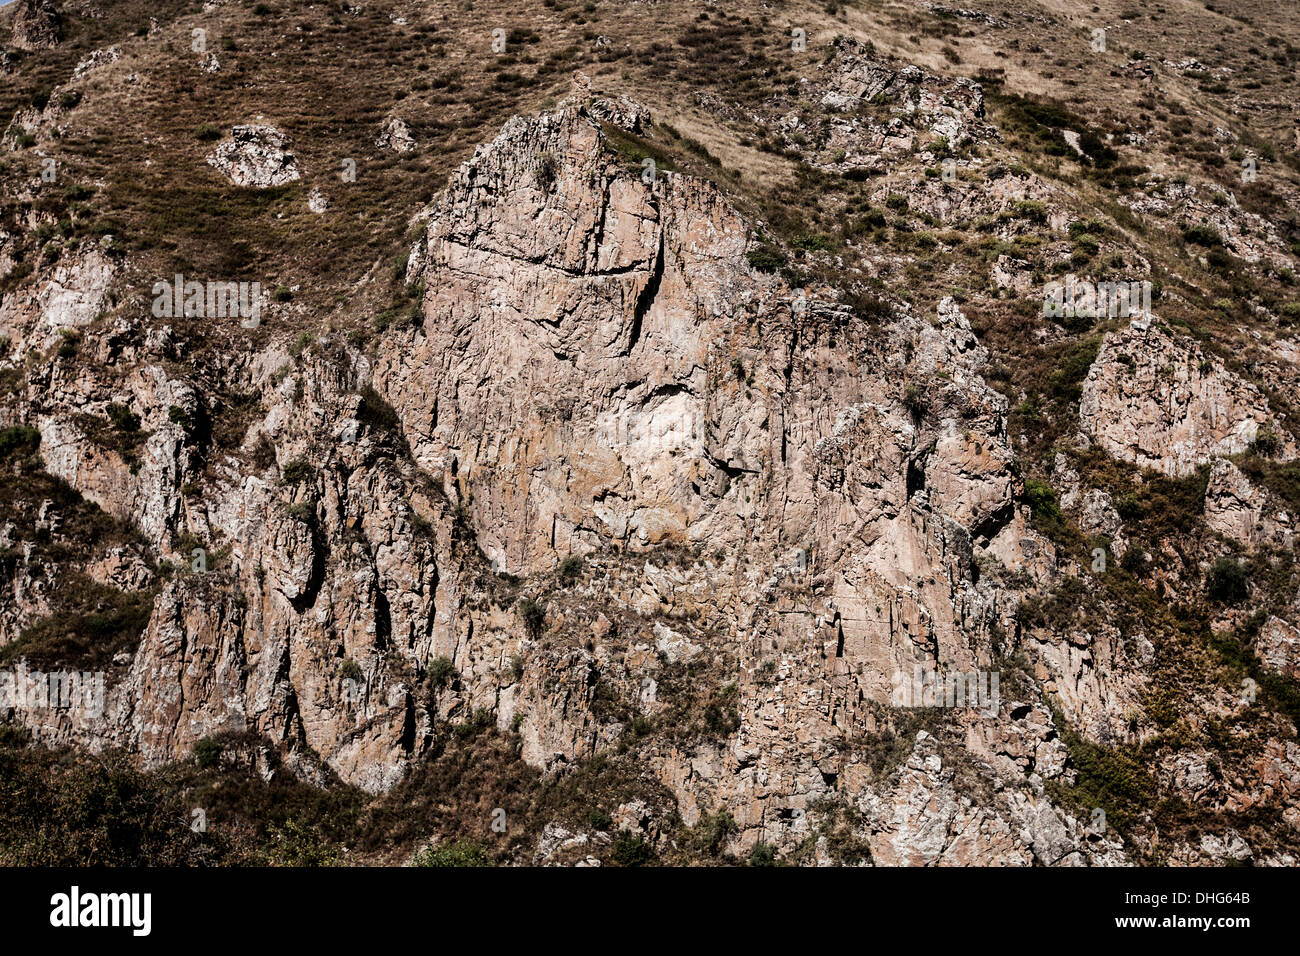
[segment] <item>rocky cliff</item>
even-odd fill
[[[513,112],[431,192],[409,197],[397,265],[371,262],[326,304],[285,280],[255,294],[260,320],[188,307],[159,315],[160,253],[71,227],[54,251],[40,178],[22,180],[0,234],[6,492],[0,498],[0,641],[6,666],[27,675],[71,666],[105,675],[99,707],[53,707],[35,695],[10,696],[2,715],[37,747],[125,751],[148,773],[226,753],[228,771],[351,794],[375,808],[434,784],[448,752],[487,735],[529,774],[527,823],[426,824],[403,843],[499,840],[499,859],[527,863],[629,862],[628,843],[675,862],[743,856],[812,864],[967,865],[1291,862],[1300,840],[1295,712],[1300,589],[1291,560],[1296,446],[1287,389],[1296,369],[1277,301],[1245,356],[1185,318],[1202,305],[1191,285],[1170,283],[1151,311],[1120,319],[1039,321],[1038,280],[1099,254],[1157,273],[1168,255],[1076,181],[1018,165],[1013,130],[1081,120],[998,94],[996,123],[979,82],[895,62],[841,36],[793,83],[745,104],[702,90],[694,116],[762,138],[843,223],[833,240],[817,218],[792,231],[781,206],[627,88],[597,93],[584,73],[556,104]],[[201,130],[184,175],[265,221],[289,245],[339,223],[342,191],[310,137],[249,113],[227,130]],[[84,122],[82,102],[139,76],[142,52],[129,48],[17,115],[10,136],[47,152]],[[1233,270],[1268,270],[1290,260],[1277,231],[1253,230],[1239,207],[1214,205],[1225,237],[1239,224],[1269,253],[1232,259]],[[431,133],[378,115],[380,164],[412,163]],[[31,51],[46,6],[20,3],[11,45]],[[1129,199],[1148,216],[1186,217],[1189,206]],[[1081,166],[1103,148],[1069,130]]]

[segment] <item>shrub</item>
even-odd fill
[[[1266,427],[1261,427],[1258,431],[1252,445],[1254,451],[1265,457],[1273,457],[1280,449],[1280,440],[1276,432]]]
[[[729,683],[711,696],[704,709],[704,722],[708,731],[717,736],[724,736],[737,732],[741,723],[738,706],[739,692],[736,683]]]
[[[748,858],[748,865],[752,867],[767,867],[776,866],[776,849],[770,845],[760,841],[752,849]]]
[[[630,867],[643,866],[653,861],[654,854],[652,849],[641,834],[634,834],[629,831],[622,831],[615,840],[610,855],[610,859],[619,866]]]
[[[716,166],[721,166],[721,161],[709,151],[705,145],[697,140],[690,138],[684,138],[682,141],[683,146],[689,150],[702,158],[711,165]]]
[[[192,421],[188,412],[180,406],[173,405],[168,408],[168,421],[179,426],[188,434],[192,429]]]
[[[362,669],[356,661],[350,659],[344,661],[340,667],[339,674],[342,679],[349,680],[360,683],[364,680],[364,674]]]
[[[140,419],[125,406],[114,402],[109,406],[107,411],[109,419],[116,430],[124,432],[134,432],[138,430],[140,425]]]
[[[1127,572],[1135,576],[1141,576],[1146,569],[1147,563],[1147,557],[1143,549],[1136,545],[1131,545],[1126,551],[1120,562],[1122,568]]]
[[[428,669],[428,677],[431,684],[434,688],[442,688],[448,684],[456,672],[453,662],[445,656],[439,656],[430,662]]]
[[[771,274],[777,272],[787,264],[787,259],[780,251],[769,245],[764,245],[750,251],[747,255],[747,259],[750,265],[759,272]]]
[[[412,865],[418,867],[488,867],[493,865],[485,851],[474,842],[461,840],[449,844],[430,846],[416,854],[412,861]]]
[[[74,357],[77,353],[82,338],[81,333],[73,329],[65,329],[61,334],[61,340],[57,352],[60,357],[65,359]]]
[[[834,251],[836,247],[835,241],[826,236],[813,233],[802,233],[793,239],[791,244],[802,251]]]
[[[545,616],[545,609],[539,602],[530,598],[523,598],[518,602],[517,609],[526,631],[530,638],[536,639],[542,632]]]
[[[1205,223],[1184,228],[1183,237],[1187,242],[1203,246],[1208,248],[1221,245],[1222,241],[1218,231],[1212,226]]]
[[[302,459],[296,459],[285,465],[282,471],[282,483],[288,485],[295,485],[306,480],[312,475],[314,470],[311,465]]]
[[[0,458],[20,450],[28,454],[34,453],[38,448],[40,441],[40,433],[35,427],[19,425],[0,429]]]
[[[702,851],[711,856],[717,856],[721,851],[728,837],[737,831],[738,827],[730,811],[720,810],[712,814],[703,815],[692,831],[692,842]]]
[[[1207,594],[1212,601],[1223,604],[1237,604],[1249,595],[1249,587],[1246,569],[1241,563],[1230,558],[1218,558],[1214,564],[1207,578]]]
[[[205,736],[196,743],[193,749],[195,759],[199,767],[208,768],[216,765],[220,758],[223,750],[221,743],[211,736]]]
[[[1045,224],[1047,217],[1047,208],[1044,202],[1032,200],[1015,200],[1008,209],[1012,216]]]
[[[1057,523],[1061,520],[1061,514],[1054,489],[1045,482],[1031,477],[1026,479],[1024,497],[1025,501],[1031,508],[1034,521],[1050,525]]]
[[[272,824],[269,829],[270,842],[267,854],[273,865],[300,867],[326,866],[336,862],[336,851],[324,840],[317,827],[291,818],[281,826]]]
[[[927,402],[924,389],[913,382],[905,386],[903,397],[903,404],[915,415],[923,415],[927,408]]]
[[[567,557],[559,564],[558,571],[559,578],[566,585],[570,584],[579,577],[582,571],[584,563],[583,559],[578,556],[572,555]]]
[[[870,291],[862,291],[850,294],[845,301],[857,316],[869,322],[880,322],[893,318],[893,309],[889,302],[883,298]]]
[[[559,164],[554,154],[550,152],[543,152],[538,157],[538,165],[535,171],[535,176],[538,187],[545,192],[550,190],[558,175]]]

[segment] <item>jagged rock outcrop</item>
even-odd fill
[[[1264,428],[1276,437],[1278,458],[1295,458],[1296,443],[1274,416],[1265,397],[1252,385],[1204,354],[1195,343],[1163,329],[1159,324],[1142,321],[1106,335],[1083,386],[1080,410],[1082,428],[1113,456],[1173,476],[1185,476],[1215,458],[1244,452]]]
[[[390,348],[375,364],[375,381],[408,425],[414,454],[465,511],[480,545],[502,570],[537,573],[569,554],[679,542],[738,557],[694,565],[673,591],[737,594],[742,607],[761,607],[760,594],[793,574],[813,587],[784,596],[781,620],[747,611],[733,627],[694,639],[711,657],[738,652],[747,671],[776,667],[775,694],[744,681],[737,741],[731,748],[662,755],[661,779],[676,793],[688,824],[717,805],[731,809],[745,839],[796,840],[780,815],[836,793],[825,781],[844,778],[851,764],[814,758],[817,742],[874,722],[867,704],[888,702],[895,675],[919,663],[971,670],[990,658],[988,631],[1000,612],[998,595],[973,584],[972,549],[1015,567],[1051,574],[1051,560],[1020,514],[1005,444],[1006,401],[984,385],[978,371],[986,358],[955,302],[942,302],[935,321],[900,321],[872,360],[864,353],[849,376],[822,360],[835,306],[795,300],[785,284],[757,275],[745,265],[747,227],[708,184],[671,174],[650,185],[620,170],[582,110],[572,105],[533,120],[517,119],[459,171],[432,211],[416,280],[427,287],[424,329]],[[597,747],[603,734],[555,735],[560,708],[515,696],[498,720],[520,713],[529,759],[574,759]],[[504,660],[513,650],[476,627],[472,659]],[[776,740],[800,741],[800,747],[771,750]],[[992,851],[977,839],[968,858]],[[458,656],[462,675],[479,669]],[[789,782],[755,788],[757,779]],[[659,705],[642,696],[648,715]]]
[[[301,174],[288,137],[275,127],[256,125],[239,125],[231,130],[230,137],[218,145],[207,161],[238,186],[260,189],[283,185],[298,180]]]
[[[47,471],[139,533],[159,562],[156,572],[127,547],[95,555],[86,572],[118,589],[157,591],[139,641],[113,659],[103,714],[20,714],[39,742],[126,746],[152,765],[186,756],[210,734],[250,734],[287,754],[295,771],[317,782],[329,772],[372,793],[392,789],[447,724],[489,723],[518,732],[522,759],[556,776],[655,727],[636,757],[664,802],[618,805],[618,822],[658,841],[671,814],[689,826],[729,813],[737,851],[763,843],[818,863],[1070,865],[1125,863],[1128,849],[1058,798],[1078,777],[1057,722],[1102,742],[1135,740],[1156,651],[1148,635],[1098,620],[1059,629],[1016,614],[1027,588],[1049,590],[1082,574],[1034,529],[1007,431],[1009,401],[983,379],[991,357],[971,326],[979,302],[892,303],[888,321],[866,322],[840,290],[755,271],[753,226],[712,182],[665,171],[648,181],[607,143],[600,124],[652,130],[645,107],[582,89],[551,112],[513,119],[457,171],[426,212],[402,279],[424,294],[415,321],[388,327],[366,355],[339,333],[305,334],[293,356],[277,345],[214,360],[190,377],[172,332],[117,314],[85,348],[114,359],[112,376],[59,364],[29,374],[23,399]],[[1295,450],[1257,390],[1163,329],[1136,327],[1107,335],[1084,389],[1083,428],[1113,454],[1175,475],[1243,449],[1267,426],[1282,458]],[[38,283],[4,299],[0,319],[19,349],[56,347],[63,332],[92,324],[127,264],[88,244]],[[982,138],[979,87],[876,69],[865,62],[835,68],[841,95],[871,101],[873,83],[895,92],[913,135]],[[1056,201],[1037,176],[1010,173],[949,189],[921,180],[916,209],[940,219],[995,214],[1019,200]],[[263,189],[299,178],[288,140],[274,128],[240,126],[209,160],[237,185]],[[915,669],[1005,675],[1005,697],[936,716],[898,696]],[[1072,472],[1061,505],[1122,558],[1126,531],[1113,501]],[[202,383],[216,380],[249,401],[240,439],[215,450]],[[589,862],[611,837],[552,824],[532,852],[536,862]],[[1249,534],[1241,514],[1257,504],[1219,462],[1207,508],[1227,533]],[[10,582],[24,610],[0,618],[8,639],[45,606],[45,584],[30,568]],[[1288,668],[1291,626],[1277,617],[1261,634],[1260,659]],[[125,409],[138,420],[134,437],[106,436],[105,422]],[[1280,793],[1293,780],[1285,752],[1270,765]],[[1010,288],[1024,283],[1017,262],[998,260]]]
[[[897,101],[900,116],[883,129],[873,130],[870,136],[863,137],[851,118],[845,120],[847,134],[843,144],[873,151],[904,151],[940,138],[955,147],[990,134],[982,122],[984,115],[983,91],[978,84],[966,78],[946,79],[927,73],[914,65],[895,69],[874,58],[874,52],[855,39],[841,35],[833,44],[834,53],[822,67],[824,91],[821,96],[821,104],[850,114],[863,104],[892,100]],[[929,137],[925,142],[917,143],[917,136]]]
[[[376,140],[376,144],[378,148],[398,153],[406,153],[416,149],[416,142],[408,124],[398,116],[390,116],[386,122]]]
[[[40,420],[47,468],[143,532],[157,550],[183,564],[182,534],[210,549],[214,566],[165,583],[134,654],[116,664],[104,713],[85,724],[34,720],[39,739],[125,744],[155,763],[181,755],[210,733],[254,731],[372,791],[390,788],[427,743],[433,724],[485,712],[521,733],[525,760],[551,770],[614,746],[632,713],[665,721],[678,709],[671,668],[690,664],[734,683],[734,738],[663,740],[645,758],[689,825],[722,807],[734,815],[742,848],[761,840],[790,850],[809,836],[806,813],[827,801],[857,804],[869,852],[908,862],[1055,862],[1109,858],[1025,776],[1069,779],[1046,711],[1022,708],[1009,733],[1003,711],[967,711],[970,773],[1003,781],[1001,809],[972,810],[928,755],[886,791],[861,754],[831,742],[878,730],[901,677],[919,667],[970,672],[993,665],[995,629],[1008,626],[1015,597],[976,580],[976,557],[1042,578],[1055,572],[1050,548],[1028,528],[1004,435],[1007,402],[979,376],[988,356],[951,298],[928,320],[905,315],[880,338],[851,338],[852,363],[829,362],[831,334],[847,335],[842,307],[752,271],[745,259],[750,229],[710,183],[669,174],[648,185],[606,149],[597,125],[573,103],[533,119],[517,118],[460,170],[432,208],[410,279],[425,285],[424,328],[387,339],[371,370],[324,339],[296,366],[269,352],[248,365],[267,410],[243,441],[249,456],[265,441],[275,455],[252,469],[232,458],[208,476],[202,505],[182,491],[194,473],[188,425],[202,415],[189,388],[148,363],[115,393],[79,393],[79,409],[116,399],[136,410],[149,437],[143,466],[133,470],[54,406]],[[551,608],[542,641],[488,585],[455,539],[466,532],[501,571],[544,574],[566,555],[587,554],[600,571],[570,609]],[[922,770],[950,825],[918,844],[908,814]],[[413,461],[377,425],[368,379],[392,406]],[[664,546],[690,546],[698,556],[675,568],[656,558]],[[430,685],[434,659],[451,661],[455,685]],[[610,697],[633,702],[621,718],[607,712]]]
[[[63,41],[63,18],[53,0],[18,0],[12,15],[12,32],[11,43],[15,48],[27,51],[53,49]]]

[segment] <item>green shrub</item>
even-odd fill
[[[653,849],[640,834],[634,834],[629,831],[621,831],[616,838],[611,850],[610,859],[619,866],[628,867],[636,867],[645,865],[653,861],[654,857]]]
[[[73,357],[77,354],[82,337],[81,333],[74,329],[64,329],[61,334],[61,340],[56,353],[62,358],[68,359]]]
[[[538,155],[538,165],[535,171],[535,179],[538,186],[543,192],[549,192],[557,178],[559,170],[559,162],[552,152],[544,152]]]
[[[223,751],[221,743],[211,736],[205,736],[196,743],[193,749],[195,759],[199,767],[208,768],[216,765],[220,758]]]
[[[193,422],[189,413],[183,408],[179,406],[173,405],[168,408],[168,418],[169,422],[178,425],[187,433],[193,431]]]
[[[1131,545],[1125,552],[1120,562],[1122,568],[1127,572],[1135,576],[1141,576],[1147,568],[1147,557],[1143,549],[1136,545]]]
[[[485,851],[477,844],[465,839],[448,844],[430,846],[416,854],[412,861],[412,865],[418,867],[489,867],[493,865]]]
[[[427,672],[430,683],[435,688],[442,688],[449,684],[456,672],[453,662],[445,656],[440,656],[430,661]]]
[[[364,681],[364,674],[362,669],[356,661],[349,659],[343,662],[340,667],[339,672],[340,677],[345,680],[350,680],[358,683]]]
[[[726,810],[720,810],[712,814],[704,814],[691,832],[691,842],[702,852],[710,856],[716,856],[722,851],[728,837],[738,831],[738,827],[731,812]]]
[[[558,575],[562,583],[566,585],[572,584],[581,574],[584,564],[583,560],[580,556],[572,555],[563,560],[558,567]]]
[[[283,467],[282,474],[282,483],[286,485],[296,485],[310,478],[314,472],[312,466],[303,459],[295,459]]]
[[[1260,427],[1252,444],[1253,451],[1266,457],[1274,457],[1280,449],[1281,445],[1279,437],[1275,431],[1267,427]]]
[[[270,840],[266,855],[273,865],[297,867],[329,866],[337,862],[337,853],[324,839],[317,827],[290,817],[281,827],[273,824],[269,827]]]
[[[33,454],[39,446],[40,440],[40,433],[35,427],[20,425],[0,429],[0,458],[13,454],[16,450],[27,454]]]
[[[748,865],[752,867],[769,867],[776,866],[776,849],[770,845],[760,841],[752,849],[748,858]]]
[[[769,245],[764,245],[750,251],[747,255],[747,259],[750,265],[759,272],[771,274],[777,272],[787,264],[787,259],[780,251]]]
[[[1054,489],[1047,483],[1038,479],[1030,477],[1025,480],[1024,500],[1031,507],[1033,524],[1045,529],[1058,527],[1062,517]]]
[[[126,406],[114,402],[107,409],[108,417],[116,430],[128,433],[138,431],[140,424],[140,418],[129,410]]]
[[[834,240],[826,236],[813,233],[802,233],[794,238],[791,244],[796,248],[806,251],[833,251],[837,248]]]
[[[893,315],[893,308],[887,300],[868,290],[852,293],[846,297],[845,301],[857,316],[869,322],[875,323],[891,319]]]
[[[1207,578],[1207,593],[1210,599],[1217,603],[1230,605],[1239,603],[1249,595],[1248,575],[1245,566],[1232,558],[1219,558],[1215,562]]]
[[[1045,224],[1047,217],[1047,209],[1046,204],[1040,201],[1022,199],[1012,202],[1008,211],[1012,216]]]
[[[1200,224],[1187,227],[1183,231],[1183,237],[1187,242],[1209,248],[1221,245],[1222,241],[1218,232],[1213,226],[1206,224]]]
[[[545,609],[540,603],[531,598],[521,598],[517,605],[517,609],[526,631],[530,638],[535,639],[542,633],[545,616]]]

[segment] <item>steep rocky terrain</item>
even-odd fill
[[[148,4],[21,0],[0,12],[5,129],[0,164],[0,632],[4,861],[365,863],[947,865],[1294,865],[1300,846],[1300,585],[1291,526],[1300,516],[1296,383],[1300,380],[1300,156],[1293,114],[1297,15],[1260,2],[1156,7],[981,3],[976,10],[864,0],[846,5],[566,3],[466,9],[438,2]],[[1150,283],[1137,311],[1044,308],[1049,283]],[[54,706],[30,690],[44,673],[69,670],[104,676],[96,705]],[[971,679],[956,700],[919,693],[934,674]],[[67,808],[62,850],[41,835],[48,806]]]

